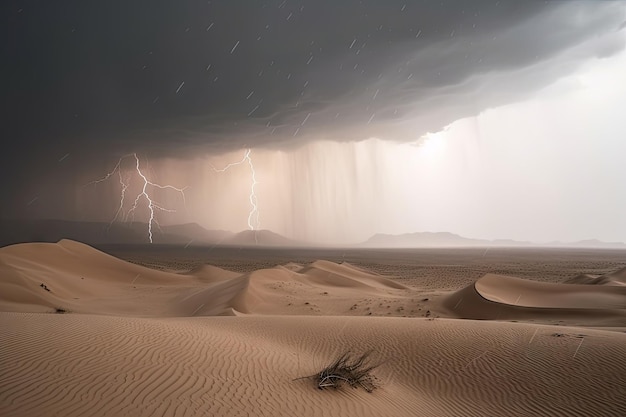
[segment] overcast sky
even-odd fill
[[[126,156],[113,176],[100,183],[83,186],[114,171],[121,156],[136,153],[148,181],[185,189],[185,200],[175,189],[146,188],[161,206],[176,212],[156,210],[160,223],[196,222],[206,227],[237,231],[252,227],[270,229],[294,238],[337,243],[362,240],[377,232],[448,231],[479,238],[510,238],[536,241],[598,239],[626,241],[626,171],[622,166],[626,125],[620,110],[626,108],[625,72],[626,3],[622,1],[358,1],[354,0],[206,1],[11,1],[2,6],[3,45],[2,133],[4,148],[0,158],[2,217],[42,217],[108,221],[115,218],[124,184],[129,184],[121,212],[127,213],[141,188],[134,157]],[[148,212],[141,199],[134,219],[147,221]],[[216,172],[240,160],[225,172]],[[249,195],[255,180],[255,198]]]

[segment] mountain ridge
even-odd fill
[[[493,240],[469,238],[449,232],[411,232],[413,233],[395,234],[387,234],[379,233],[375,234],[358,246],[365,247],[398,248],[425,247],[465,247],[469,246],[486,247],[555,247],[578,248],[589,248],[626,249],[626,243],[620,242],[606,242],[595,239],[588,239],[571,242],[565,242],[555,241],[547,243],[538,243],[527,241],[518,241],[511,239],[495,239]]]
[[[497,239],[493,240],[469,238],[450,232],[418,232],[399,234],[376,233],[365,241],[352,244],[332,245],[294,240],[269,230],[246,230],[236,233],[231,231],[216,229],[207,229],[197,223],[190,223],[162,226],[152,225],[153,243],[158,244],[187,245],[257,246],[278,247],[404,248],[439,247],[554,247],[577,248],[626,249],[626,244],[622,242],[606,242],[595,239],[587,239],[574,242],[562,242],[556,241],[541,243],[508,239]],[[89,244],[149,244],[148,224],[140,222],[114,223],[91,221],[82,221],[51,219],[28,220],[0,219],[0,246],[31,242],[57,242],[63,239],[70,239]]]

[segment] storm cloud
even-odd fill
[[[267,193],[287,175],[291,178],[281,204],[294,212],[287,217],[277,206],[273,217],[282,220],[294,218],[285,229],[303,227],[304,238],[340,209],[346,219],[353,218],[357,208],[370,203],[371,211],[354,230],[391,211],[391,203],[375,208],[371,202],[391,187],[388,183],[405,169],[392,173],[383,166],[397,166],[374,148],[401,157],[387,145],[420,143],[428,132],[438,132],[461,118],[477,116],[495,107],[527,101],[590,63],[616,57],[624,50],[626,11],[623,1],[418,1],[374,0],[180,1],[152,0],[92,2],[73,0],[23,2],[15,0],[4,7],[1,23],[6,32],[2,45],[4,85],[0,99],[5,150],[0,155],[0,176],[5,204],[0,209],[2,217],[32,215],[89,218],[102,204],[95,194],[87,206],[75,188],[112,170],[119,157],[135,151],[155,168],[169,166],[169,174],[198,191],[206,160],[224,155],[238,160],[242,149],[251,147],[267,183],[259,187]],[[209,172],[204,181],[222,191],[199,198],[195,214],[179,221],[194,221],[210,210],[233,212],[226,203],[218,210],[218,201],[227,200],[228,193]],[[362,153],[381,172],[375,173],[353,153]],[[243,203],[236,218],[243,218],[249,208],[244,194]],[[389,201],[403,202],[404,194],[399,188]],[[233,180],[245,195],[249,183]],[[292,152],[281,160],[273,151]],[[277,172],[275,158],[281,161],[284,171]],[[107,201],[118,192],[113,183]],[[437,169],[419,171],[425,178]],[[302,226],[312,216],[321,220]],[[314,214],[307,211],[312,207],[322,207]],[[110,218],[108,212],[95,217]],[[337,178],[347,181],[338,187]]]
[[[622,39],[609,36],[625,20],[621,2],[459,1],[279,1],[231,1],[39,2],[11,10],[5,62],[9,62],[8,92],[2,96],[7,137],[36,146],[48,147],[50,142],[71,152],[105,150],[113,154],[137,150],[165,154],[234,149],[238,147],[296,144],[308,139],[359,140],[374,136],[396,140],[412,140],[462,117],[475,114],[486,108],[520,99],[526,93],[549,83],[588,58],[607,56],[623,48]]]

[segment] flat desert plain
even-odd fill
[[[56,243],[25,243],[0,248],[0,416],[595,416],[626,416],[626,252],[615,250],[500,248],[401,249],[276,249],[145,245],[93,247],[67,239]],[[366,376],[376,385],[372,392],[357,384],[319,389],[321,372],[345,352],[356,358],[369,352],[367,364],[376,365]]]

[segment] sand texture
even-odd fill
[[[225,254],[215,251],[192,259],[160,247],[157,252],[131,250],[114,256],[75,241],[63,240],[57,243],[26,243],[0,248],[0,416],[321,416],[626,416],[626,273],[624,252],[552,253],[552,261],[530,252],[506,251],[489,255],[478,248],[470,252],[432,251],[408,254],[380,251],[340,253],[256,251]],[[370,393],[361,388],[317,389],[313,376],[346,350],[357,353],[371,351],[377,388]],[[576,266],[564,276],[556,272],[561,262]]]

